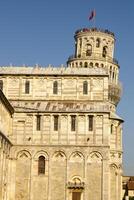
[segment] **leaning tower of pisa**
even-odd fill
[[[114,50],[115,38],[113,33],[107,30],[102,30],[95,28],[83,28],[75,32],[75,50],[74,55],[69,57],[67,61],[67,66],[55,67],[50,66],[46,67],[37,66],[4,66],[0,67],[0,168],[0,200],[101,200],[121,200],[122,182],[122,124],[123,120],[117,114],[116,109],[121,97],[121,85],[119,81],[119,65],[116,59],[114,59]]]
[[[109,118],[106,120],[104,113],[96,116],[96,108],[93,112],[96,117],[96,124],[94,120],[95,127],[94,132],[94,141],[91,147],[95,148],[95,152],[97,152],[97,147],[100,143],[99,149],[100,148],[108,159],[101,160],[103,163],[101,171],[103,175],[98,175],[97,164],[97,160],[96,163],[94,166],[92,173],[92,178],[97,180],[96,176],[101,177],[100,185],[101,189],[100,199],[107,199],[114,200],[121,199],[121,192],[122,188],[121,184],[122,162],[122,124],[123,120],[116,114],[116,109],[121,97],[122,92],[122,88],[121,84],[119,80],[119,71],[120,67],[118,61],[114,58],[114,54],[115,38],[114,34],[108,30],[104,30],[95,28],[83,28],[76,31],[74,36],[75,42],[75,53],[69,57],[67,62],[67,66],[72,68],[84,70],[88,68],[97,72],[97,70],[104,70],[108,77],[107,87],[107,91],[104,91],[104,87],[103,90],[104,94],[103,98],[100,97],[98,92],[97,96],[92,96],[88,97],[89,102],[94,105],[100,107],[100,101],[104,108],[108,105]],[[97,77],[90,82],[90,88],[92,91],[97,90],[99,91],[99,87],[101,87],[101,84],[105,85],[105,81],[101,82],[101,72],[99,77],[96,73]],[[90,199],[98,199],[98,193],[96,193],[98,188],[96,189],[98,183],[96,181],[92,181],[92,188],[91,184],[88,189],[91,187],[92,189],[89,193]],[[102,144],[99,138],[102,133]],[[96,130],[100,127],[102,127],[102,130]],[[107,97],[105,100],[105,93]],[[96,158],[97,159],[97,154],[95,154]],[[89,166],[89,171],[91,170]],[[88,196],[85,197],[88,199]],[[87,75],[88,78],[88,72]],[[90,136],[89,139],[90,142]]]

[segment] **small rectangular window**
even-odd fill
[[[113,124],[111,124],[111,134],[113,134]]]
[[[58,94],[58,82],[56,81],[54,81],[53,86],[53,94]]]
[[[93,117],[94,116],[90,115],[88,117],[88,121],[89,125],[88,123],[89,126],[88,127],[89,131],[93,131]]]
[[[58,115],[55,115],[54,118],[54,131],[58,131]]]
[[[36,130],[39,131],[41,130],[41,117],[42,116],[38,115],[36,117]]]
[[[30,81],[26,81],[25,84],[25,93],[28,94],[30,93]]]
[[[76,117],[77,116],[73,115],[71,117],[71,131],[75,131],[76,129]]]
[[[84,95],[88,94],[88,83],[89,82],[85,81],[83,83],[83,94],[86,94]]]

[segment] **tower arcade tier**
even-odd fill
[[[114,33],[111,32],[107,30],[105,30],[94,28],[84,28],[76,31],[74,36],[75,40],[75,53],[68,58],[67,65],[68,67],[77,68],[103,68],[108,72],[109,76],[109,99],[113,104],[117,105],[120,99],[122,87],[119,81],[119,66],[118,62],[114,57],[114,50],[115,40]]]

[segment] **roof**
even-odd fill
[[[132,176],[131,176],[128,181],[126,187],[127,185],[128,190],[134,190],[134,177]]]
[[[41,101],[27,102],[17,101],[13,101],[11,102],[16,112],[57,112],[67,112],[85,112],[89,113],[90,112],[110,112],[110,108],[109,105],[106,105],[102,103],[98,105],[95,104],[97,103],[92,103],[92,104],[88,102],[72,102],[74,103],[67,101],[63,101],[65,102],[59,101]]]
[[[0,75],[19,75],[99,75],[108,76],[108,72],[105,69],[101,68],[93,67],[95,68],[79,68],[63,67],[64,66],[58,67],[52,67],[50,66],[46,67],[42,67],[38,66],[32,67],[29,66],[29,67],[24,66],[20,67],[7,66],[4,66],[0,67]]]
[[[115,113],[111,112],[110,114],[110,118],[113,119],[117,119],[123,122],[125,121],[119,116]]]
[[[124,177],[125,179],[123,182],[123,189],[134,190],[134,176],[129,176],[131,177]]]

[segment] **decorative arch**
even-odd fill
[[[76,175],[72,177],[71,180],[73,182],[77,182],[78,183],[82,182],[82,178],[79,176]]]
[[[113,164],[110,164],[110,199],[112,200],[117,198],[117,187],[116,187],[118,182],[118,178],[117,180],[118,176],[117,178],[118,172],[118,168],[116,164],[115,163],[111,163]]]
[[[110,169],[113,170],[117,170],[118,168],[118,167],[115,163],[111,163],[113,164],[110,164]]]
[[[43,150],[40,151],[36,152],[33,157],[34,159],[35,160],[39,160],[37,159],[41,156],[44,156],[47,161],[49,158],[49,156],[47,152]]]
[[[103,157],[102,157],[101,153],[97,151],[94,151],[90,153],[88,157],[87,161],[93,163],[91,162],[98,163],[102,162]]]
[[[31,166],[31,153],[30,155],[29,151],[25,150],[22,150],[18,152],[16,156],[17,156],[16,165],[16,171],[15,188],[16,188],[15,193],[15,199],[19,199],[23,197],[23,199],[27,199],[29,198],[30,190],[30,182]]]
[[[16,157],[17,159],[22,158],[26,158],[31,159],[32,156],[31,155],[29,151],[27,150],[22,150],[18,152],[17,151]]]
[[[57,151],[53,154],[52,159],[54,161],[61,161],[62,159],[62,161],[66,160],[66,156],[64,152],[62,151]]]
[[[77,151],[75,152],[73,152],[70,156],[69,160],[72,162],[83,162],[84,158],[84,156],[81,152]]]
[[[85,182],[84,184],[84,182],[80,176],[74,176],[69,180],[68,185],[68,187],[69,189],[73,189],[75,192],[75,189],[79,190],[84,189]]]
[[[66,181],[67,169],[67,165],[66,154],[61,150],[57,150],[59,151],[55,151],[52,156],[51,165],[51,175],[50,180],[52,192],[53,191],[51,195],[51,199],[55,199],[58,200],[58,196],[56,199],[55,195],[60,193],[60,199],[64,199],[66,198],[65,196],[65,192],[62,191],[65,191],[66,187]],[[54,186],[58,185],[57,186],[57,187]]]
[[[100,152],[96,151],[92,151],[89,155],[87,159],[87,172],[86,170],[87,176],[87,182],[86,184],[88,188],[92,188],[93,189],[88,191],[88,195],[89,199],[96,199],[96,192],[97,194],[97,199],[99,199],[100,200],[102,196],[102,187],[103,181],[102,183],[103,178],[102,180],[103,174],[103,169],[102,160],[103,158]],[[91,184],[96,183],[98,184],[94,184],[94,186]]]

